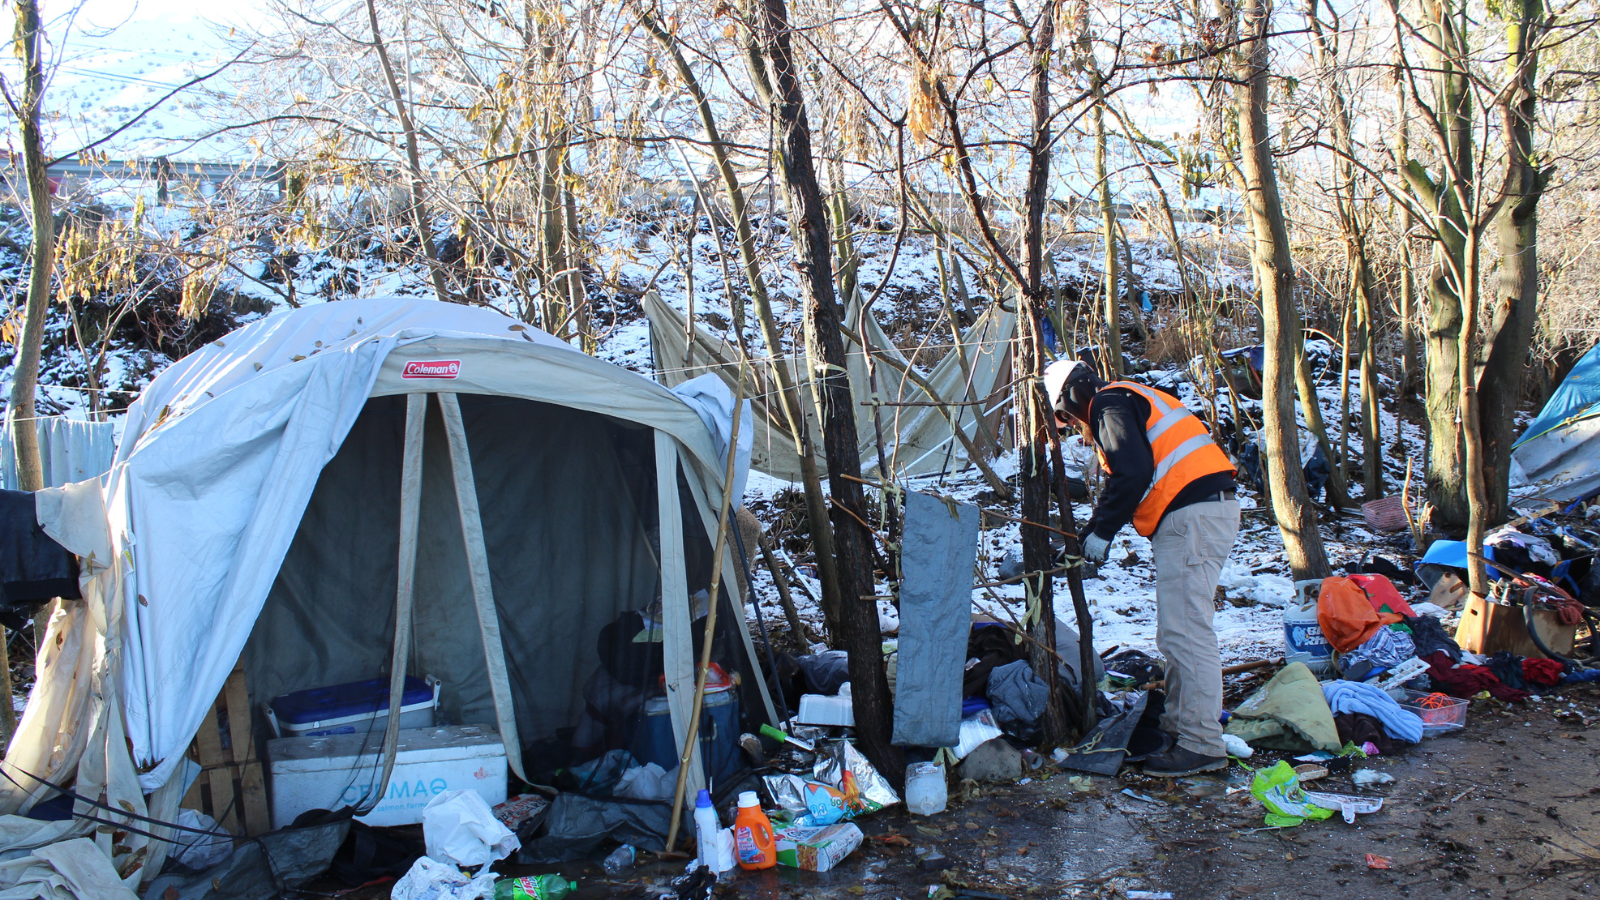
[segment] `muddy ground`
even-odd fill
[[[1395,784],[1364,793],[1385,797],[1384,809],[1347,826],[1339,816],[1289,829],[1264,829],[1261,806],[1244,790],[1249,774],[1236,763],[1222,776],[1155,780],[1131,773],[1085,781],[1049,771],[1027,784],[981,786],[971,796],[955,797],[946,813],[926,818],[886,812],[860,820],[868,842],[835,871],[821,875],[782,869],[740,874],[717,889],[718,896],[756,900],[918,898],[1126,897],[1128,891],[1168,892],[1178,900],[1251,897],[1346,900],[1404,897],[1481,897],[1566,900],[1600,895],[1600,689],[1581,685],[1521,706],[1474,700],[1465,730],[1365,764],[1395,776]],[[594,862],[563,868],[582,885],[572,900],[607,897],[654,898],[683,863],[645,862],[623,877],[609,880]],[[1316,785],[1336,793],[1359,793],[1346,776],[1331,776]],[[946,863],[924,868],[919,862],[930,849],[944,855]],[[1368,867],[1367,854],[1388,859],[1387,870]],[[1252,766],[1280,758],[1257,753]],[[1147,802],[1122,793],[1126,788],[1150,798]]]

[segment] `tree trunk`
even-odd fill
[[[1382,495],[1381,434],[1375,367],[1375,326],[1373,321],[1377,289],[1371,270],[1366,235],[1369,226],[1358,193],[1351,117],[1339,69],[1337,18],[1332,26],[1333,36],[1323,27],[1318,8],[1319,0],[1309,0],[1307,20],[1315,36],[1313,47],[1328,84],[1333,136],[1337,155],[1335,165],[1338,218],[1350,259],[1356,318],[1356,345],[1361,353],[1360,376],[1363,492],[1366,500],[1374,500]],[[1345,418],[1341,423],[1341,455],[1338,471],[1343,481],[1347,464],[1348,376],[1349,336],[1346,328],[1343,366],[1341,370],[1341,403]]]
[[[1539,38],[1544,12],[1541,0],[1516,0],[1510,9],[1514,19],[1507,27],[1509,62],[1516,74],[1513,92],[1503,103],[1502,110],[1509,149],[1507,160],[1509,195],[1496,223],[1501,268],[1493,319],[1487,339],[1488,355],[1480,375],[1479,404],[1487,495],[1485,514],[1488,525],[1498,524],[1508,515],[1507,498],[1512,444],[1515,439],[1515,417],[1521,396],[1527,356],[1536,320],[1538,292],[1537,205],[1551,173],[1538,165],[1533,143],[1537,107],[1536,84]]]
[[[706,140],[711,149],[733,217],[741,262],[768,354],[778,356],[783,345],[762,271],[744,192],[730,160],[711,106],[697,78],[672,36],[634,0],[635,15],[670,56],[682,82],[694,99]],[[796,442],[810,530],[816,553],[825,625],[830,636],[837,634],[842,603],[826,495],[822,487],[815,449],[800,392],[782,359],[775,359],[769,369],[778,387],[777,400]],[[759,69],[753,72],[759,88],[766,85]]]
[[[859,446],[835,292],[827,212],[814,167],[810,131],[793,51],[785,0],[761,0],[748,23],[772,92],[781,176],[795,240],[795,266],[804,306],[805,342],[818,392],[833,511],[834,550],[842,595],[839,641],[848,652],[858,744],[863,752],[892,784],[903,783],[902,754],[890,743],[892,708],[883,659],[871,559],[873,538],[865,525],[867,513],[860,477]]]
[[[1049,450],[1053,419],[1039,382],[1045,359],[1040,317],[1045,307],[1042,287],[1044,264],[1043,241],[1044,210],[1047,201],[1051,142],[1049,73],[1055,38],[1056,2],[1047,0],[1040,11],[1032,35],[1033,72],[1032,123],[1022,249],[1024,282],[1018,296],[1018,338],[1014,356],[1017,387],[1014,391],[1022,520],[1047,524],[1051,511],[1051,470]],[[1048,700],[1042,721],[1043,743],[1050,746],[1064,741],[1068,732],[1055,652],[1055,614],[1053,584],[1054,555],[1046,528],[1021,525],[1025,585],[1029,598],[1029,656],[1036,675],[1048,686]],[[1120,352],[1114,318],[1109,323],[1115,371],[1120,371]],[[1114,235],[1108,234],[1107,255],[1114,266],[1115,250]],[[1115,314],[1115,295],[1109,294],[1107,308]],[[1114,287],[1114,271],[1108,274],[1108,286]]]
[[[1410,204],[1400,203],[1400,231],[1398,251],[1399,277],[1399,310],[1401,345],[1400,394],[1410,395],[1415,393],[1419,376],[1418,343],[1416,326],[1415,287],[1411,249],[1411,234],[1416,225]],[[1396,134],[1393,156],[1397,171],[1403,172],[1409,159],[1409,116],[1405,80],[1396,74],[1397,114]]]
[[[1468,283],[1467,216],[1473,200],[1474,146],[1472,131],[1472,101],[1465,67],[1464,10],[1459,11],[1462,21],[1458,23],[1454,0],[1424,0],[1431,69],[1435,72],[1437,135],[1442,171],[1436,184],[1416,161],[1407,160],[1404,172],[1414,191],[1433,210],[1435,239],[1434,270],[1428,286],[1429,320],[1425,338],[1427,375],[1425,392],[1430,448],[1426,479],[1429,499],[1434,508],[1434,521],[1449,528],[1466,527],[1469,516],[1459,403],[1462,396],[1461,371],[1467,371],[1458,355],[1462,342],[1464,292],[1474,290]]]
[[[381,31],[375,0],[365,0],[372,34],[373,46],[377,53],[404,137],[404,147],[408,169],[408,182],[411,218],[420,240],[431,283],[437,300],[447,302],[451,299],[432,234],[432,224],[426,208],[424,173],[422,169],[416,129],[409,113],[405,97],[392,65]]]
[[[1304,333],[1297,306],[1291,302],[1290,311],[1294,316],[1289,323],[1289,334],[1294,350],[1294,376],[1303,413],[1308,427],[1331,466],[1327,490],[1329,503],[1336,508],[1346,508],[1351,505],[1345,479],[1329,438],[1308,360],[1304,351]],[[1299,444],[1297,431],[1292,438],[1294,446],[1287,449],[1299,466]],[[1263,340],[1270,348],[1270,340]]]
[[[13,382],[8,405],[8,424],[11,430],[20,490],[29,491],[43,490],[42,458],[38,441],[35,403],[45,321],[50,303],[55,231],[41,127],[45,74],[45,37],[36,0],[18,0],[15,6],[17,40],[23,66],[24,88],[20,125],[31,229],[30,272],[23,325],[16,349]],[[6,629],[0,625],[0,749],[8,745],[16,727]]]
[[[1103,273],[1104,311],[1107,335],[1105,348],[1106,368],[1113,380],[1123,376],[1124,370],[1121,343],[1116,222],[1116,212],[1112,204],[1107,167],[1107,136],[1104,118],[1105,99],[1103,94],[1102,77],[1097,69],[1091,68],[1090,75],[1093,99],[1092,115],[1095,131],[1094,161],[1100,206],[1103,247]],[[1083,40],[1085,54],[1089,53],[1087,35]],[[1093,58],[1089,57],[1086,65],[1094,66]]]
[[[1253,237],[1253,262],[1262,297],[1265,368],[1263,383],[1263,428],[1271,497],[1291,569],[1296,579],[1327,577],[1330,572],[1318,526],[1315,507],[1311,504],[1299,458],[1294,405],[1295,356],[1299,324],[1293,293],[1295,277],[1272,152],[1267,114],[1269,95],[1269,48],[1267,39],[1272,0],[1243,0],[1239,9],[1242,20],[1235,99],[1241,148],[1240,169],[1245,182]]]

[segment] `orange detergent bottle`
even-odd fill
[[[736,853],[740,867],[747,870],[760,870],[774,867],[777,863],[775,840],[770,820],[762,810],[756,792],[746,791],[739,794],[738,811],[733,827]]]

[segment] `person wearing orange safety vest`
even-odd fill
[[[1143,761],[1146,774],[1175,777],[1226,768],[1227,758],[1221,727],[1222,685],[1220,654],[1213,625],[1214,597],[1222,566],[1236,539],[1240,518],[1232,463],[1212,439],[1204,423],[1170,394],[1131,381],[1104,382],[1082,361],[1059,361],[1048,366],[1043,377],[1058,428],[1081,427],[1092,442],[1107,479],[1093,514],[1080,532],[1084,559],[1097,565],[1105,561],[1114,536],[1127,524],[1151,541],[1156,573],[1157,645],[1165,660],[1166,704],[1160,727],[1173,739],[1169,747]]]

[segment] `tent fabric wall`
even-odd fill
[[[1513,448],[1511,486],[1513,496],[1530,502],[1576,500],[1600,492],[1600,343],[1579,359]]]
[[[986,311],[964,336],[960,349],[953,348],[925,375],[942,402],[968,404],[955,407],[952,416],[966,435],[977,439],[980,410],[991,435],[997,435],[1004,401],[1009,397],[1010,344],[1015,328],[1015,315],[997,304]],[[651,292],[641,302],[651,325],[652,358],[659,381],[672,386],[713,373],[732,389],[739,377],[740,349],[697,328],[691,348],[686,316]],[[886,406],[882,408],[886,449],[897,475],[924,475],[959,466],[966,457],[966,449],[953,439],[950,421],[940,409],[930,406]],[[747,391],[764,399],[755,406],[752,466],[770,475],[792,481],[800,479],[796,443],[775,393],[776,387],[765,365],[748,374]],[[877,396],[885,403],[930,403],[933,398],[893,366],[879,362]],[[854,331],[864,318],[866,337],[878,357],[886,357],[903,367],[910,364],[870,314],[863,316],[853,307],[847,325]],[[877,433],[872,406],[857,406],[857,430],[864,471],[877,469]],[[862,348],[846,338],[847,366],[855,398],[874,397]],[[808,390],[800,391],[810,434],[820,434],[820,425]],[[787,356],[776,362],[786,368],[793,383],[803,383],[803,360]]]
[[[84,559],[85,600],[58,609],[49,621],[34,692],[6,759],[5,770],[22,785],[0,784],[0,814],[21,811],[39,797],[27,775],[74,783],[79,791],[142,814],[145,794],[168,783],[209,706],[246,644],[289,556],[326,465],[335,458],[372,398],[438,391],[524,400],[606,415],[670,441],[697,506],[721,498],[723,459],[696,403],[489,310],[413,299],[386,298],[325,304],[266,318],[214,342],[164,371],[129,410],[122,442],[106,479],[70,487],[71,502],[40,502],[41,526]],[[57,824],[5,819],[0,834],[10,848],[67,836]],[[381,620],[394,601],[381,588],[365,583],[366,617]],[[106,834],[103,849],[120,867],[144,851],[145,839],[129,838],[114,851]],[[735,625],[749,647],[742,616]],[[384,548],[364,547],[376,561]]]

